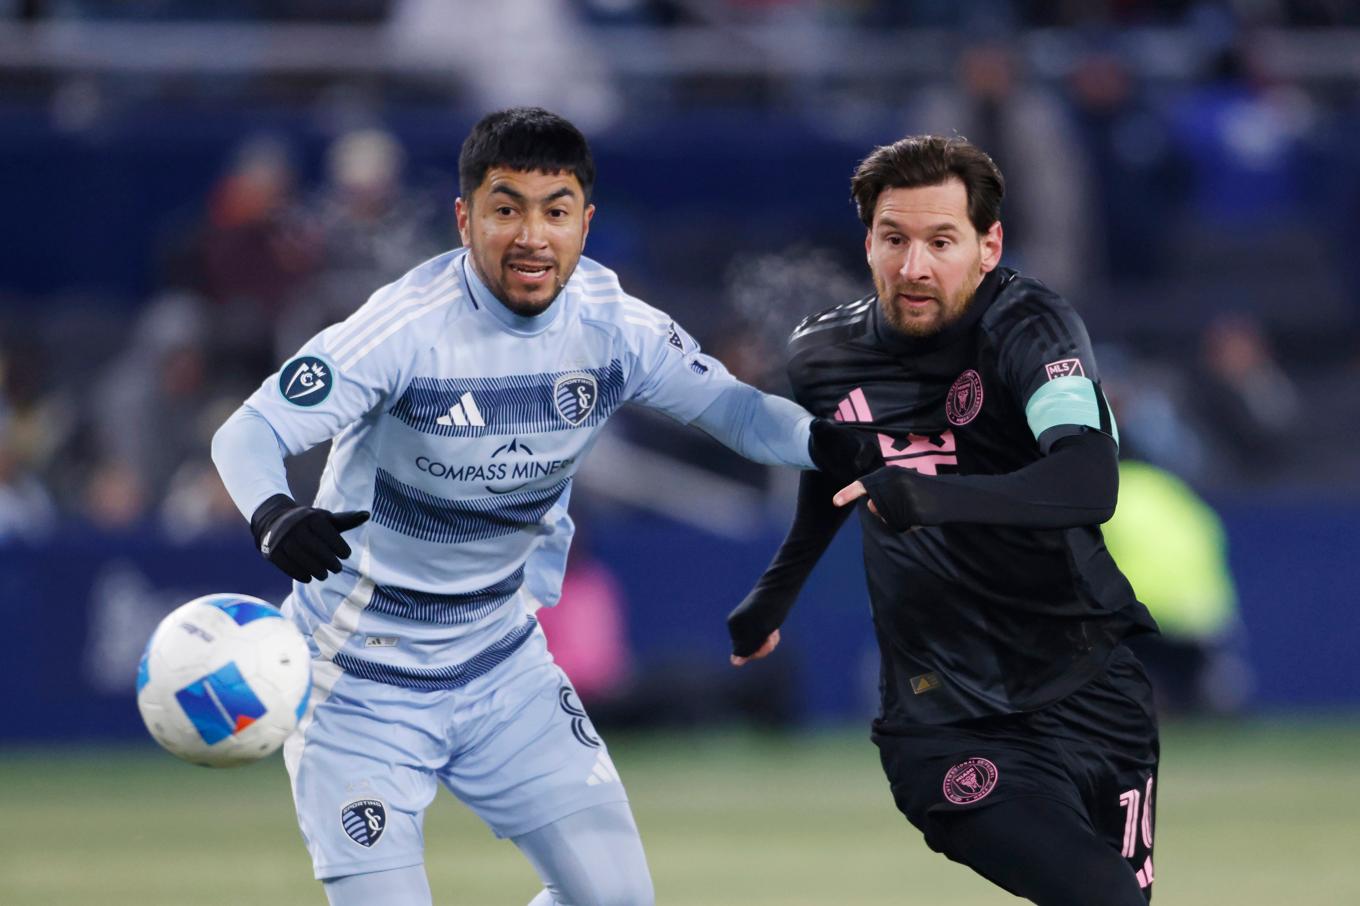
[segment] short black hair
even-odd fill
[[[987,154],[961,136],[912,135],[889,145],[878,147],[860,163],[851,181],[851,190],[860,218],[867,228],[871,228],[878,198],[885,189],[940,185],[956,177],[965,185],[970,221],[979,234],[985,234],[1000,217],[1005,191],[1005,180],[1000,170]]]
[[[482,183],[488,170],[498,166],[517,171],[552,173],[571,172],[580,183],[585,201],[589,204],[595,179],[595,167],[588,143],[582,133],[568,120],[539,107],[516,107],[489,113],[475,125],[462,145],[459,160],[460,194],[469,201],[473,193]]]

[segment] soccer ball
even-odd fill
[[[148,731],[159,744],[175,756],[195,764],[218,768],[253,762],[275,751],[296,727],[306,707],[311,689],[310,653],[303,636],[277,608],[257,598],[232,594],[213,594],[190,601],[167,615],[152,635],[141,658],[136,682],[138,707]]]

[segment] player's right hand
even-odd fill
[[[739,666],[748,660],[766,656],[778,644],[780,627],[792,602],[774,599],[768,594],[763,595],[758,591],[752,591],[728,616],[726,622],[732,642],[732,662],[734,666]]]
[[[768,636],[759,648],[748,656],[730,655],[730,661],[734,667],[740,667],[749,661],[762,658],[773,652],[780,642],[780,632],[777,628]]]
[[[369,519],[369,511],[349,511],[334,513],[323,509],[300,506],[288,495],[278,494],[268,499],[258,507],[251,519],[251,530],[261,555],[294,580],[305,583],[314,578],[323,581],[329,574],[341,572],[341,560],[351,556],[351,549],[339,533],[355,528]]]

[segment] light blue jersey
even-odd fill
[[[334,438],[315,504],[330,511],[370,509],[373,518],[345,536],[354,551],[340,574],[310,585],[295,585],[291,613],[313,640],[322,659],[357,677],[417,690],[458,689],[503,662],[535,632],[534,609],[557,603],[573,526],[567,513],[572,477],[609,416],[629,400],[661,410],[683,424],[695,424],[749,458],[808,469],[809,415],[793,403],[764,395],[735,379],[667,315],[624,293],[614,272],[584,257],[557,300],[537,318],[517,317],[482,286],[463,249],[429,260],[376,293],[352,317],[319,333],[248,399],[214,437],[213,457],[235,502],[247,519],[268,496],[288,492],[282,459]]]

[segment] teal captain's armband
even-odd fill
[[[1117,445],[1119,440],[1117,425],[1103,394],[1089,378],[1077,374],[1055,378],[1042,385],[1030,398],[1025,407],[1026,418],[1036,440],[1048,429],[1061,425],[1081,425],[1097,430],[1107,430],[1102,424],[1102,416],[1108,420],[1108,428]]]

